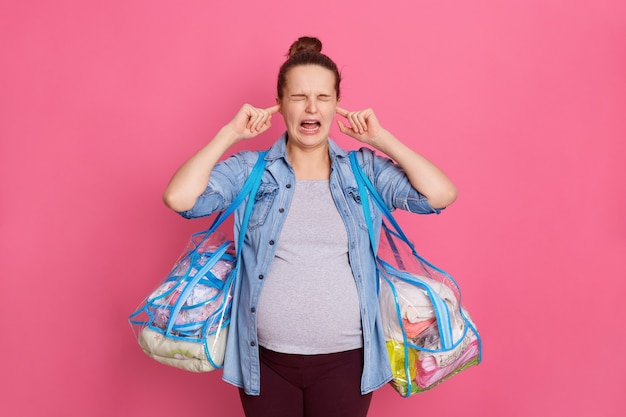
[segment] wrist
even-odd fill
[[[382,128],[372,139],[370,144],[376,149],[384,153],[388,153],[387,152],[394,141],[398,140],[388,131]]]
[[[229,147],[235,144],[244,138],[235,131],[230,125],[225,125],[227,126],[222,127],[216,136],[216,139],[218,139]]]

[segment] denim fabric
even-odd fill
[[[248,395],[259,395],[259,356],[256,325],[256,308],[266,275],[269,270],[284,221],[294,191],[295,175],[286,155],[286,135],[282,134],[266,154],[267,164],[255,202],[244,244],[233,304],[223,374],[224,380],[245,390]],[[359,295],[364,343],[364,367],[361,380],[361,392],[365,394],[382,386],[392,378],[382,327],[377,294],[375,263],[356,181],[352,172],[347,152],[329,139],[329,153],[331,160],[330,186],[333,199],[348,231],[349,259]],[[401,209],[416,213],[439,213],[410,184],[402,169],[390,159],[375,155],[370,149],[362,148],[356,152],[360,164],[390,209]],[[180,214],[188,218],[202,217],[226,208],[237,195],[257,159],[257,152],[243,151],[217,164],[211,173],[209,184],[192,209]],[[378,239],[382,217],[374,203],[370,199],[370,209],[375,227],[375,238]],[[245,203],[236,210],[234,217],[234,236],[237,241]]]

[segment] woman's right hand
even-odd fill
[[[271,126],[271,121],[272,115],[278,112],[280,108],[278,104],[268,108],[263,109],[254,107],[248,104],[244,104],[232,120],[227,125],[234,133],[238,140],[250,139],[255,137],[269,129]]]
[[[246,103],[230,122],[223,127],[211,141],[189,159],[176,171],[165,190],[163,198],[167,206],[178,212],[187,211],[193,207],[199,195],[206,189],[212,169],[225,152],[236,142],[245,139],[251,139],[266,131],[271,125],[270,121],[273,114],[279,111],[278,105],[263,109],[256,108]]]

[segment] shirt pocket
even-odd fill
[[[361,198],[358,188],[354,187],[346,187],[344,190],[345,195],[347,200],[351,211],[355,217],[359,226],[363,229],[367,230],[368,226],[366,221]],[[372,223],[376,225],[376,219],[378,215],[378,211],[375,207],[375,204],[370,196],[368,196],[369,204],[369,209]]]
[[[269,214],[272,205],[279,189],[278,185],[269,183],[262,183],[257,192],[255,198],[255,205],[248,226],[250,230],[254,229],[264,224]]]

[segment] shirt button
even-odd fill
[[[251,307],[250,311],[252,312],[250,313],[255,313],[256,310],[255,307]]]
[[[284,208],[279,208],[278,212],[279,211],[281,213],[283,213],[285,211]]]
[[[274,243],[274,240],[270,240],[269,243],[269,245],[274,245],[275,241]]]
[[[286,188],[291,188],[291,184],[286,184]]]
[[[264,280],[264,275],[262,274],[261,273],[258,277],[258,279],[262,280],[263,278]]]
[[[250,344],[250,346],[254,347],[255,345],[256,347],[256,342],[255,341],[251,341]]]

